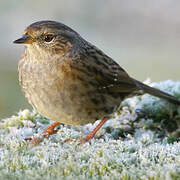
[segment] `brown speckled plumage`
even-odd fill
[[[29,102],[39,113],[48,118],[65,124],[80,125],[92,122],[107,116],[112,113],[116,107],[118,107],[122,100],[127,97],[140,93],[149,93],[156,96],[164,98],[176,104],[180,104],[180,102],[172,96],[148,86],[132,78],[113,60],[96,47],[85,40],[76,32],[67,26],[57,22],[51,21],[41,21],[33,24],[26,28],[24,37],[14,42],[27,44],[24,54],[19,61],[19,81],[25,94],[25,95]]]

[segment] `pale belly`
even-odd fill
[[[26,97],[31,105],[42,115],[49,119],[60,122],[65,124],[76,125],[81,125],[89,123],[92,123],[106,115],[113,112],[113,106],[117,105],[117,102],[113,104],[111,103],[115,100],[109,97],[104,97],[104,95],[94,90],[92,86],[87,87],[87,81],[86,83],[79,79],[71,72],[60,72],[55,69],[51,69],[51,71],[45,67],[31,67],[27,68],[26,64],[19,72],[19,80]],[[49,71],[49,73],[46,72]]]

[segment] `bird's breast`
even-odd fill
[[[107,107],[103,107],[105,106],[104,101],[107,99],[98,93],[92,84],[88,83],[88,77],[85,76],[84,72],[73,69],[70,60],[63,63],[40,64],[29,61],[22,59],[19,63],[19,80],[26,97],[31,105],[41,114],[47,118],[67,124],[72,124],[77,125],[82,124],[86,124],[90,122],[93,122],[99,119],[105,114],[107,114]]]

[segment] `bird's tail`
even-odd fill
[[[180,105],[180,100],[179,100],[173,96],[160,90],[154,88],[144,84],[141,82],[134,79],[135,82],[138,87],[144,91],[144,92],[152,95],[158,97],[165,99],[172,103],[179,105]]]

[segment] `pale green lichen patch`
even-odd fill
[[[33,179],[41,179],[45,180],[50,179],[119,179],[127,180],[136,179],[159,179],[163,180],[176,179],[180,179],[180,142],[178,141],[180,136],[180,130],[179,122],[180,112],[179,107],[170,104],[163,100],[146,95],[125,100],[122,106],[115,114],[114,118],[108,121],[98,132],[95,137],[89,142],[79,146],[79,140],[91,131],[99,122],[81,127],[62,125],[58,127],[58,133],[53,135],[49,138],[43,140],[38,146],[30,147],[29,142],[24,141],[24,138],[36,135],[43,131],[47,126],[53,122],[41,116],[35,111],[31,112],[27,110],[20,111],[17,115],[0,121],[0,179],[25,179],[29,180]],[[180,97],[180,82],[166,81],[155,85],[157,87],[168,92]],[[75,139],[69,142],[68,139]]]

